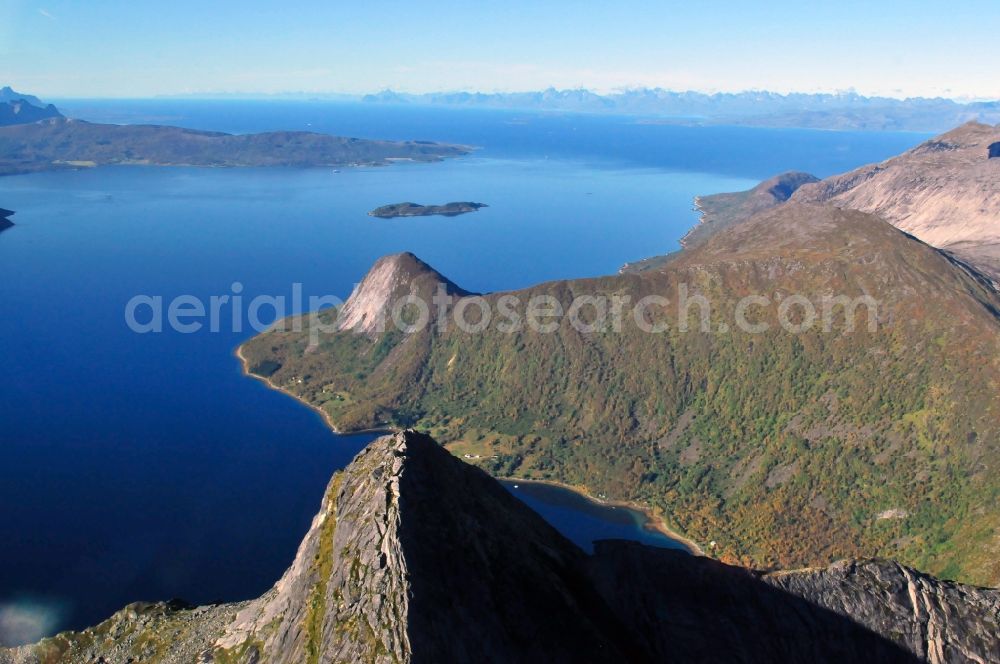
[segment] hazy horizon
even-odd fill
[[[602,90],[584,87],[563,87],[549,86],[531,89],[493,90],[463,88],[430,90],[421,92],[413,92],[405,89],[385,88],[353,92],[333,90],[282,90],[270,92],[249,89],[241,90],[166,92],[142,95],[77,95],[54,93],[44,93],[7,81],[0,80],[0,87],[8,86],[18,92],[41,97],[45,100],[128,99],[138,100],[173,99],[179,98],[198,99],[226,98],[307,100],[311,98],[344,99],[360,99],[369,95],[378,95],[386,92],[412,96],[464,94],[501,95],[532,94],[553,90],[557,92],[572,92],[583,91],[606,97],[642,91],[660,91],[677,94],[731,95],[750,94],[775,94],[784,96],[799,95],[859,96],[871,99],[880,98],[902,101],[913,99],[944,99],[961,104],[1000,101],[1000,95],[993,97],[949,96],[944,95],[926,96],[919,95],[907,96],[887,94],[867,94],[854,89],[820,90],[797,90],[781,91],[759,88],[717,90],[679,89],[639,86]]]
[[[375,0],[362,7],[309,0],[293,8],[257,0],[209,3],[180,0],[167,7],[96,0],[85,5],[67,0],[11,0],[0,6],[0,80],[26,92],[49,97],[150,97],[162,95],[236,93],[266,95],[300,90],[317,94],[360,94],[387,89],[417,94],[450,90],[514,91],[585,88],[602,92],[641,87],[710,92],[753,90],[813,93],[852,89],[866,96],[1000,99],[1000,84],[988,63],[1000,61],[1000,46],[991,33],[1000,20],[1000,5],[978,0],[944,8],[927,0],[908,2],[904,10],[851,0],[832,6],[806,6],[787,0],[756,7],[730,2],[687,4],[636,0],[623,4],[597,3],[582,9],[564,0],[543,4],[514,0],[501,6],[470,6],[450,0],[416,3]]]

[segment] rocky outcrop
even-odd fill
[[[600,542],[591,563],[596,584],[626,622],[638,628],[647,648],[661,661],[680,655],[680,661],[863,662],[917,661],[938,662],[989,662],[1000,652],[1000,592],[941,582],[887,560],[847,561],[822,569],[786,572],[763,573],[628,542]]]
[[[16,213],[13,211],[0,208],[0,232],[8,229],[14,225],[10,220],[9,217]]]
[[[922,660],[930,662],[989,662],[1000,658],[1000,592],[941,581],[890,561],[844,561],[825,569],[774,573],[762,577],[767,583],[853,620],[874,633],[886,635]]]
[[[1000,592],[938,581],[891,562],[875,561],[842,563],[826,569],[767,574],[730,566],[682,552],[617,541],[599,542],[592,557],[585,554],[483,472],[456,459],[427,436],[408,431],[376,440],[330,482],[322,506],[288,571],[269,593],[249,603],[193,608],[176,603],[132,605],[99,626],[79,633],[66,633],[32,646],[0,652],[0,663],[81,662],[239,662],[243,663],[536,661],[540,662],[707,661],[758,662],[987,662],[1000,653]]]
[[[11,649],[0,648],[0,664],[115,664],[137,662],[155,662],[159,664],[191,664],[195,662],[228,661],[222,658],[212,660],[216,640],[243,605],[239,603],[199,607],[192,607],[181,601],[130,604],[99,625],[79,632],[66,632],[44,640],[35,645]],[[249,664],[249,659],[234,659]]]
[[[408,325],[404,310],[407,297],[417,296],[421,302],[429,306],[440,285],[446,295],[461,296],[469,294],[411,253],[405,252],[380,258],[356,287],[339,313],[337,325],[339,330],[349,330],[375,338],[394,322],[394,307],[396,319]]]

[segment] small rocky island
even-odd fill
[[[0,232],[8,229],[14,225],[10,220],[9,217],[16,213],[13,211],[2,208],[0,208]]]
[[[404,202],[379,207],[369,212],[369,216],[384,218],[425,216],[437,215],[450,217],[477,211],[481,208],[488,207],[486,204],[474,202],[452,202],[442,205],[422,205],[410,202]]]

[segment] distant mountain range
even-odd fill
[[[4,126],[33,123],[43,119],[63,117],[54,105],[44,103],[35,96],[16,92],[9,87],[2,87],[0,91],[0,127]]]
[[[763,91],[711,94],[646,88],[602,95],[584,89],[560,90],[551,88],[543,91],[512,93],[487,93],[465,92],[414,94],[399,93],[389,90],[363,97],[363,102],[484,108],[564,111],[626,114],[650,117],[648,121],[681,124],[716,124],[856,130],[903,130],[937,132],[972,120],[994,123],[1000,122],[1000,101],[962,103],[943,98],[909,98],[869,97],[855,93],[817,94],[795,93],[785,94]]]

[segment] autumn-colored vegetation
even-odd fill
[[[268,332],[248,342],[242,351],[252,372],[265,373],[272,383],[324,409],[343,431],[386,423],[430,429],[439,440],[475,447],[485,468],[499,475],[557,479],[613,498],[643,501],[700,544],[715,541],[714,555],[766,568],[822,564],[841,557],[886,555],[940,576],[989,585],[1000,581],[1000,412],[996,396],[1000,381],[1000,300],[989,286],[936,251],[872,216],[812,206],[785,206],[720,233],[655,270],[598,279],[547,283],[517,295],[550,294],[567,303],[580,294],[627,294],[635,301],[647,294],[675,294],[681,284],[712,303],[710,331],[681,331],[674,309],[653,311],[669,330],[655,335],[630,326],[585,335],[563,321],[556,333],[442,330],[431,328],[411,334],[392,331],[373,338],[346,331],[327,336],[311,348],[308,324],[302,332]],[[744,295],[761,294],[777,302],[794,292],[812,299],[826,295],[871,296],[878,302],[876,330],[835,317],[831,328],[794,333],[779,328],[773,307],[758,309],[758,322],[772,323],[769,332],[753,335],[733,325],[733,308]]]

